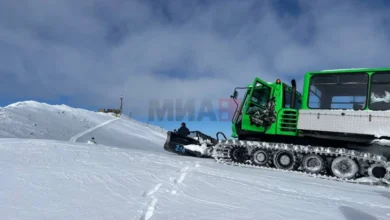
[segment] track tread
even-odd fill
[[[229,165],[245,167],[256,168],[286,172],[290,172],[313,177],[352,183],[384,186],[389,187],[390,185],[390,162],[387,161],[385,157],[379,155],[341,148],[323,147],[318,147],[299,145],[272,143],[268,143],[257,141],[247,141],[230,139],[221,141],[214,148],[212,156],[216,161],[217,163],[221,163]],[[285,150],[290,151],[299,155],[316,154],[326,158],[331,158],[333,159],[339,156],[345,156],[355,160],[362,170],[359,174],[360,177],[368,177],[368,168],[370,164],[377,163],[383,164],[386,168],[387,172],[386,177],[375,182],[360,182],[359,179],[344,179],[334,176],[330,170],[328,170],[329,165],[321,172],[317,174],[313,174],[300,170],[295,169],[291,170],[285,170],[267,166],[261,166],[253,164],[248,161],[239,163],[232,160],[230,156],[230,152],[233,147],[238,147],[247,148],[250,155],[253,150],[258,148],[265,150],[273,151],[273,155],[276,151]],[[301,164],[302,160],[297,162]]]

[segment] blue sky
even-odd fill
[[[51,0],[19,1],[5,0],[0,2],[0,90],[1,94],[0,105],[4,106],[17,101],[34,100],[55,104],[66,104],[70,106],[95,110],[99,108],[118,108],[121,93],[124,98],[124,112],[133,112],[133,117],[148,122],[149,101],[155,99],[204,100],[210,100],[216,108],[219,98],[228,98],[236,86],[245,86],[257,76],[270,82],[278,78],[289,82],[293,77],[297,79],[298,87],[302,86],[302,77],[305,72],[324,69],[362,67],[388,67],[390,44],[390,3],[384,0],[303,1],[283,0],[200,0],[165,0],[161,1],[145,0],[82,0]],[[230,133],[230,122],[188,122],[189,127],[213,134],[219,130]],[[181,121],[169,122],[156,122],[152,122],[170,129],[178,127]]]

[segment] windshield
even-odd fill
[[[264,106],[267,104],[270,94],[270,88],[262,85],[263,84],[257,83],[255,88],[254,89],[251,99],[251,102],[255,104],[260,106]]]
[[[265,86],[260,83],[257,83],[255,87],[251,97],[250,98],[250,103],[246,112],[247,114],[251,115],[255,113],[257,111],[265,108],[267,104],[271,93],[271,89],[269,87]]]

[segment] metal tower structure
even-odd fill
[[[118,113],[122,114],[123,98],[121,94],[120,101],[120,112]]]

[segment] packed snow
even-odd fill
[[[193,152],[197,152],[199,156],[212,156],[212,149],[210,146],[213,144],[211,140],[208,139],[204,140],[203,138],[199,137],[193,137],[194,139],[199,141],[200,145],[193,144],[189,145],[185,145],[183,146],[184,148]]]
[[[197,155],[204,156],[211,156],[212,154],[211,148],[205,143],[201,143],[200,145],[193,145],[195,144],[188,145],[184,145],[184,148],[193,152],[195,152],[200,153]]]
[[[211,148],[208,148],[206,144],[202,144],[200,145],[185,145],[184,148],[191,151],[200,153],[200,155],[210,156],[211,154],[211,152],[207,151]]]
[[[118,118],[106,113],[99,113],[63,106],[54,106],[33,102],[22,102],[1,109],[0,170],[0,193],[2,201],[0,208],[1,219],[128,219],[137,220],[170,219],[224,219],[293,219],[302,220],[311,219],[381,220],[390,219],[390,190],[384,187],[352,184],[308,177],[291,173],[222,165],[211,159],[181,156],[162,150],[167,132],[163,129],[135,121],[123,116]],[[93,137],[96,144],[87,144]]]

